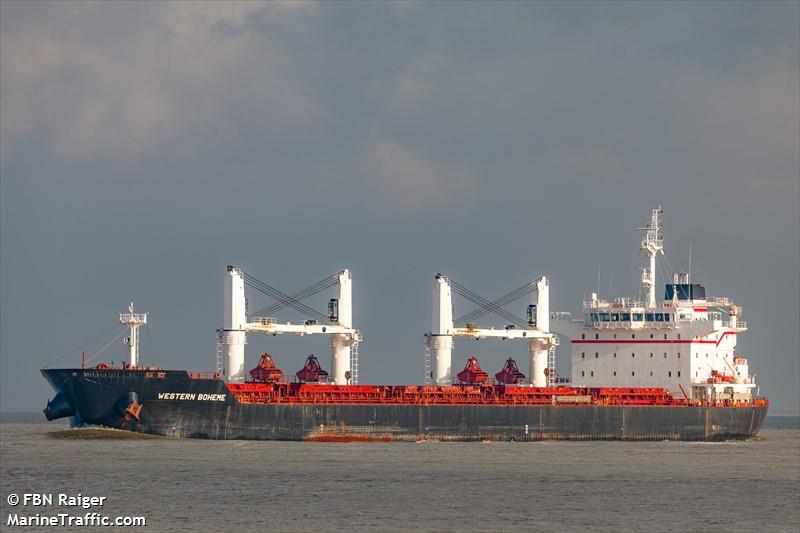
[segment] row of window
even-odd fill
[[[626,322],[667,322],[671,321],[671,317],[670,313],[655,312],[638,313],[620,312],[590,312],[592,322],[617,322],[621,321]]]
[[[663,336],[664,340],[668,339],[668,334],[664,333]],[[676,337],[679,341],[681,339],[681,335],[679,332]],[[582,333],[580,338],[585,339],[586,338],[586,334]],[[636,334],[631,334],[631,338],[634,339],[636,338]],[[599,339],[599,334],[595,333],[595,339]],[[650,339],[654,339],[654,335],[652,332],[650,335]],[[613,333],[613,338],[616,339],[617,337],[617,333]]]
[[[581,352],[581,358],[585,360],[586,356],[585,352]],[[599,353],[595,351],[595,359],[599,358]],[[650,358],[654,358],[654,353],[652,352],[649,354]],[[667,352],[664,352],[663,355],[664,358],[667,358],[668,355]],[[613,358],[617,358],[617,352],[613,353]],[[636,354],[632,352],[631,355],[632,358],[635,358]],[[677,355],[677,358],[680,359],[681,355],[680,351]],[[706,354],[707,358],[708,354]],[[697,358],[697,353],[696,356]]]
[[[585,371],[581,371],[581,375],[582,377],[586,377],[586,373]],[[668,377],[672,377],[673,373],[672,371],[668,371]],[[681,372],[677,370],[677,374],[676,377],[681,377]],[[594,371],[589,371],[590,373],[590,377],[594,377]],[[617,371],[613,371],[613,376],[616,377],[617,375]],[[653,371],[650,371],[650,377],[653,377],[654,374]],[[635,371],[631,371],[631,376],[635,376]]]

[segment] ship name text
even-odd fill
[[[226,394],[216,394],[177,392],[159,392],[157,396],[159,400],[171,400],[194,401],[211,401],[226,402]]]

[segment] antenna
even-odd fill
[[[659,253],[664,254],[663,249],[663,237],[660,232],[663,225],[662,220],[663,211],[660,205],[657,208],[652,210],[650,220],[647,226],[639,229],[645,233],[641,244],[641,248],[648,256],[649,262],[649,266],[642,269],[642,286],[647,295],[646,305],[651,308],[656,306],[655,285],[655,281],[656,255]]]
[[[597,271],[597,278],[596,291],[598,295],[600,292],[600,266],[598,262]]]

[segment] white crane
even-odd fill
[[[331,380],[337,384],[357,383],[357,361],[351,356],[361,338],[360,332],[352,328],[352,277],[349,270],[344,270],[294,295],[287,295],[271,287],[233,266],[228,266],[224,293],[225,308],[223,329],[218,331],[218,340],[223,352],[223,375],[228,382],[241,382],[245,381],[244,350],[247,333],[279,334],[288,333],[301,335],[323,334],[331,336]],[[247,317],[245,306],[245,283],[275,298],[279,302],[253,314],[288,306],[314,317],[302,323],[278,323],[274,318],[262,316]],[[338,298],[330,299],[328,317],[304,304],[299,300],[334,285],[338,286]]]
[[[443,274],[437,274],[434,281],[433,294],[433,323],[431,332],[426,337],[426,344],[432,356],[431,378],[436,385],[450,385],[452,381],[452,357],[453,337],[457,336],[475,339],[494,338],[504,340],[527,340],[530,358],[530,381],[533,386],[540,387],[547,386],[555,376],[554,368],[549,368],[548,355],[557,342],[555,336],[549,332],[549,283],[546,277],[542,277],[494,301],[490,302],[451,280]],[[467,321],[465,327],[455,327],[453,318],[452,291],[454,287],[460,295],[480,305],[478,309],[459,318],[458,322]],[[527,293],[532,293],[531,303],[528,307],[527,321],[523,321],[501,307]],[[477,327],[470,321],[490,312],[497,314],[513,322],[502,329]]]

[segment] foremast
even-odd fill
[[[129,335],[124,339],[129,348],[130,367],[137,368],[139,361],[139,328],[147,323],[147,313],[135,313],[133,301],[128,308],[128,313],[119,313],[119,319],[120,323],[129,326]]]

